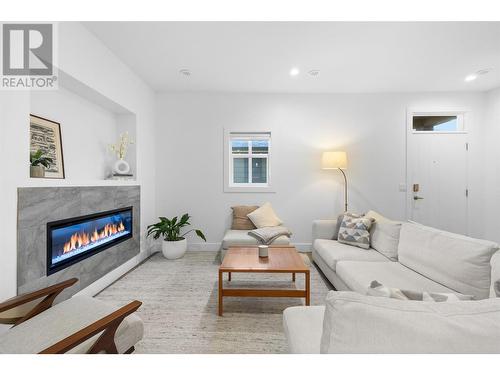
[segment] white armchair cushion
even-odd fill
[[[327,296],[321,343],[321,353],[500,353],[500,299],[487,299],[479,301],[466,301],[443,303],[415,301],[404,301],[388,298],[373,297],[351,292],[330,292]]]

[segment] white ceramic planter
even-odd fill
[[[175,241],[162,241],[162,252],[165,258],[172,260],[173,259],[177,259],[183,257],[186,252],[187,248],[187,241],[188,240],[184,239],[183,240]]]

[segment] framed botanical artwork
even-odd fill
[[[30,114],[30,153],[38,153],[43,155],[51,160],[50,165],[45,169],[44,178],[65,179],[61,131],[60,124],[56,122],[34,115]]]

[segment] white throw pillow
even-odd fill
[[[488,353],[500,353],[500,299],[496,298],[475,301],[466,301],[443,303],[415,301],[403,301],[395,299],[366,296],[353,292],[331,292],[327,295],[321,343],[321,353]]]
[[[365,216],[371,217],[375,220],[370,230],[371,242],[371,247],[392,260],[398,260],[398,247],[401,227],[402,223],[397,221],[393,221],[388,219],[374,211],[369,211]]]
[[[275,213],[270,203],[267,202],[254,211],[247,215],[247,216],[257,228],[268,227],[280,226],[283,222]]]

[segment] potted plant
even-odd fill
[[[35,152],[30,152],[30,177],[42,178],[45,177],[45,168],[49,168],[53,161],[53,159],[45,155],[42,149],[39,149]]]
[[[130,171],[130,165],[125,159],[127,153],[128,147],[135,143],[129,136],[129,132],[121,133],[118,143],[109,145],[110,151],[114,153],[118,158],[113,167],[113,171],[115,175],[127,175]]]
[[[162,249],[163,255],[168,259],[174,259],[181,258],[185,253],[187,249],[187,241],[185,237],[187,234],[193,231],[202,239],[206,241],[205,235],[199,229],[192,229],[180,235],[180,230],[185,227],[190,225],[189,221],[190,217],[186,212],[178,221],[178,216],[168,220],[166,217],[159,217],[160,221],[159,222],[148,226],[147,236],[152,235],[155,240],[163,236]]]

